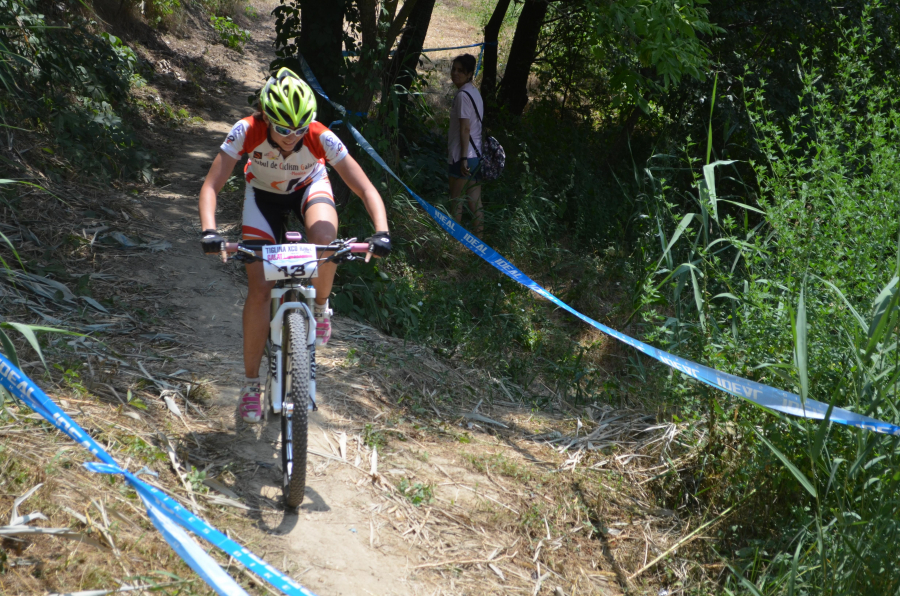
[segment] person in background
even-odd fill
[[[483,231],[483,213],[479,168],[481,159],[483,99],[472,82],[476,65],[476,58],[469,54],[462,54],[453,60],[451,68],[451,80],[458,90],[453,102],[450,114],[448,144],[449,181],[451,204],[455,221],[460,222],[463,214],[463,196],[465,196],[470,211],[473,215],[472,230],[475,235],[480,237]]]

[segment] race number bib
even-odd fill
[[[262,246],[263,252],[265,278],[270,281],[286,279],[296,279],[317,277],[317,260],[315,245],[309,244],[283,244]]]

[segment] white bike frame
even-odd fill
[[[310,377],[308,410],[316,409],[315,401],[316,393],[315,387],[316,369],[315,357],[316,333],[316,323],[311,307],[316,294],[315,287],[302,285],[298,282],[288,282],[289,286],[282,288],[272,288],[271,293],[271,304],[272,316],[270,324],[270,336],[272,351],[270,355],[268,387],[270,393],[268,397],[274,413],[280,413],[282,409],[282,384],[284,365],[284,352],[282,344],[284,320],[287,314],[292,311],[301,311],[306,315],[308,322],[307,348],[310,353]],[[285,295],[295,291],[302,295],[306,302],[294,301],[282,302]]]

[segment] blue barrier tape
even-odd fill
[[[590,318],[571,307],[547,291],[513,265],[506,259],[468,231],[450,217],[422,199],[397,176],[359,132],[347,121],[346,125],[365,152],[402,185],[427,213],[446,231],[470,250],[509,277],[577,317],[586,323],[676,370],[708,385],[768,409],[800,417],[822,420],[830,407],[824,403],[809,399],[803,400],[799,395],[716,370],[658,349],[617,331]],[[833,422],[900,437],[900,426],[888,423],[841,408],[834,407],[829,419]],[[303,71],[313,89],[340,111],[344,108],[333,101],[325,94],[304,58],[300,56]]]
[[[450,47],[436,48],[422,49],[421,52],[425,52],[446,51],[451,50],[464,49],[474,47],[485,46],[484,42],[460,46]],[[491,45],[495,45],[493,41]]]
[[[463,49],[488,45],[497,45],[497,42],[489,42],[487,43],[482,42],[468,45],[451,47],[435,48],[421,49],[420,53],[455,50],[459,49]],[[358,55],[357,53],[346,50],[342,50],[342,57],[353,57]],[[393,55],[396,51],[392,50],[389,55]]]
[[[178,554],[219,594],[226,596],[246,594],[223,569],[180,528],[187,529],[219,548],[275,588],[290,596],[316,596],[306,589],[184,508],[161,490],[149,485],[130,472],[121,469],[112,457],[35,384],[0,353],[0,384],[16,397],[62,432],[84,447],[103,463],[85,463],[86,468],[97,473],[121,474],[144,501],[151,520]]]
[[[485,44],[478,44],[481,46],[479,52],[476,67],[473,78],[477,78],[482,65],[482,62]]]
[[[211,556],[200,547],[181,527],[177,525],[151,502],[142,497],[146,510],[153,524],[176,553],[209,585],[219,594],[223,596],[248,596],[246,592],[213,560]],[[100,472],[93,466],[118,469],[108,464],[89,464],[84,467],[95,472]]]
[[[292,580],[245,548],[233,541],[203,520],[196,516],[160,490],[141,481],[132,474],[115,466],[99,464],[84,464],[91,470],[99,473],[120,474],[132,485],[145,502],[149,501],[180,525],[206,540],[240,562],[249,570],[255,573],[274,587],[289,595],[316,596]]]
[[[487,45],[497,45],[497,42],[479,43],[462,46],[439,48],[421,49],[421,53],[469,48],[474,47],[480,47],[475,71],[473,77],[477,78],[482,66],[484,47]],[[363,118],[365,118],[369,115],[366,113],[349,111],[345,109],[344,113]],[[344,50],[341,56],[346,57],[358,56],[356,53]],[[391,57],[396,52],[393,50],[390,53]]]

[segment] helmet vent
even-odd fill
[[[303,127],[309,124],[315,117],[316,103],[312,91],[304,81],[287,68],[282,68],[266,85],[261,94],[260,101],[263,111],[274,121],[283,126]]]

